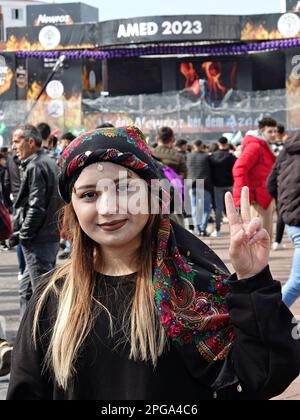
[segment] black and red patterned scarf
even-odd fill
[[[226,296],[229,291],[228,279],[230,274],[220,259],[204,243],[184,229],[170,221],[170,216],[162,214],[153,248],[153,284],[155,292],[155,301],[161,322],[167,334],[182,350],[189,348],[188,353],[192,352],[202,356],[205,361],[210,363],[225,359],[229,352],[234,341],[234,334],[226,303]],[[59,185],[61,195],[66,203],[70,202],[73,186],[85,166],[101,161],[109,161],[123,166],[132,170],[148,182],[161,177],[144,136],[139,129],[132,127],[98,129],[80,136],[71,143],[64,151],[60,159],[61,173]]]

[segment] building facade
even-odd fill
[[[12,0],[1,0],[0,7],[0,41],[6,41],[6,29],[10,27],[22,27],[26,26],[27,18],[27,11],[26,6],[31,5],[44,4],[47,2],[39,1],[34,1]]]

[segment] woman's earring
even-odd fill
[[[98,163],[97,168],[98,171],[100,172],[104,171],[102,170],[104,169],[102,164]]]

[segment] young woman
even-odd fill
[[[265,399],[281,393],[299,373],[299,344],[293,337],[292,315],[282,302],[279,282],[273,281],[268,266],[270,239],[258,219],[250,220],[249,192],[247,188],[242,192],[241,221],[235,210],[231,194],[226,195],[227,213],[231,228],[230,258],[237,273],[231,276],[220,259],[196,237],[177,225],[162,211],[166,206],[164,195],[160,194],[160,213],[156,214],[135,209],[146,203],[148,208],[155,198],[148,187],[158,177],[156,166],[141,132],[134,127],[97,129],[74,140],[64,152],[61,161],[60,193],[67,204],[65,209],[72,239],[72,258],[54,273],[36,293],[22,321],[15,346],[8,399],[31,399],[156,400],[247,399]],[[117,200],[113,200],[111,186],[115,186]],[[144,197],[134,201],[137,189]]]

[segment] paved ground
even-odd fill
[[[7,252],[0,252],[0,324],[6,324],[7,339],[14,341],[19,323],[18,285],[17,276],[17,262],[15,253],[11,251]],[[274,278],[279,279],[283,284],[287,280],[290,268],[293,250],[286,237],[283,242],[287,245],[288,249],[283,251],[272,251],[270,264]],[[228,254],[228,244],[229,234],[225,233],[221,238],[213,239],[209,238],[205,241],[210,247],[214,249],[227,264],[231,269]],[[300,376],[282,396],[275,398],[282,400],[300,400]],[[0,400],[5,398],[9,377],[0,377]],[[300,315],[300,299],[294,306],[292,310],[295,315]],[[223,228],[227,233],[229,227],[225,224]]]

